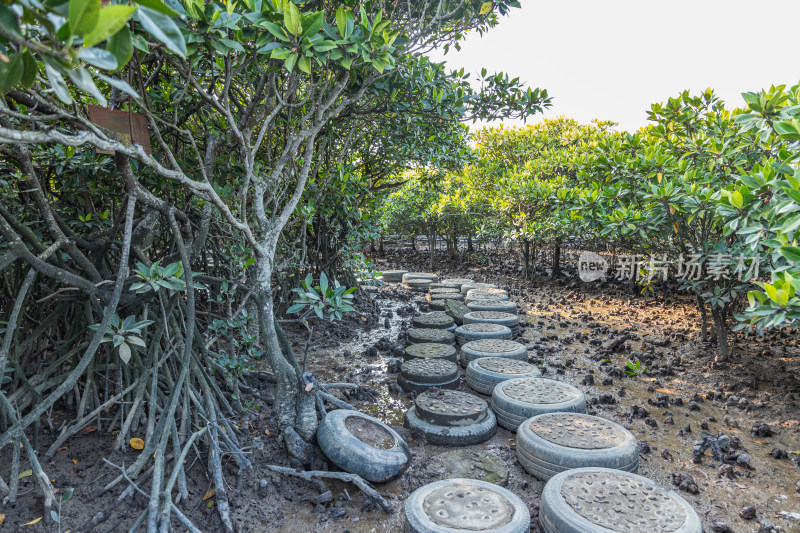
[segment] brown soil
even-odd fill
[[[697,484],[698,494],[679,491],[701,515],[706,531],[754,532],[770,521],[778,532],[800,532],[800,523],[780,512],[800,512],[800,496],[796,491],[800,445],[800,350],[797,337],[780,332],[764,338],[736,338],[729,363],[714,365],[714,342],[700,342],[698,313],[690,298],[667,286],[646,297],[631,294],[629,287],[611,283],[584,284],[571,276],[552,281],[540,275],[533,282],[519,280],[520,263],[506,256],[486,257],[480,262],[436,266],[442,277],[466,277],[500,284],[521,307],[521,340],[528,345],[531,363],[543,364],[544,376],[569,382],[586,392],[591,412],[624,425],[649,446],[650,453],[642,453],[639,473],[676,490],[672,476],[689,475]],[[321,332],[308,356],[308,366],[322,382],[351,382],[364,386],[361,391],[347,395],[336,392],[343,400],[391,425],[408,443],[414,455],[410,469],[397,480],[376,487],[397,512],[389,517],[352,485],[330,482],[333,502],[317,503],[321,488],[316,484],[270,472],[263,464],[289,465],[271,411],[273,388],[265,367],[245,379],[257,393],[243,398],[255,404],[239,421],[240,442],[251,450],[254,468],[238,476],[234,462],[225,465],[232,517],[238,532],[288,531],[319,532],[401,532],[403,502],[414,489],[452,474],[437,457],[444,449],[428,445],[402,427],[403,414],[413,400],[396,389],[396,375],[386,373],[389,360],[402,354],[401,331],[409,326],[413,314],[429,309],[424,296],[393,284],[370,293],[374,305],[363,299],[342,324],[315,324],[314,332]],[[113,431],[105,417],[95,430],[72,438],[45,469],[60,491],[75,487],[74,497],[62,509],[62,531],[127,532],[147,503],[140,495],[117,501],[124,488],[121,484],[108,491],[101,490],[117,474],[101,460],[129,464],[136,458],[136,450],[112,451]],[[502,429],[490,441],[475,447],[503,461],[509,472],[508,487],[530,507],[535,532],[542,483],[527,474],[516,461],[513,434]],[[205,467],[206,458],[191,454],[186,465],[190,499],[176,503],[202,531],[222,531],[212,494],[204,500],[211,486]],[[5,521],[0,530],[32,532],[57,531],[51,524],[21,525],[42,516],[42,500],[30,476],[21,480],[18,504],[0,506]],[[692,462],[693,441],[722,433],[738,439],[750,458],[750,467],[718,464],[707,451],[698,465]],[[401,249],[379,260],[379,269],[427,270],[427,256]],[[41,425],[38,447],[44,451],[72,410],[64,405]],[[643,377],[630,378],[621,374],[626,361],[636,358],[649,368]],[[307,334],[299,328],[288,332],[299,353],[303,353]],[[626,334],[629,338],[614,353],[604,354],[602,346]],[[652,347],[642,342],[646,334],[668,339],[669,345]],[[747,521],[738,515],[743,506],[755,506],[756,517]],[[772,435],[751,434],[752,427],[765,422]],[[86,524],[101,511],[107,519],[92,529]],[[0,464],[10,465],[10,449],[0,451]],[[258,496],[261,479],[267,482],[267,497]],[[772,458],[772,450],[788,451],[787,457]],[[174,521],[176,531],[186,530]],[[7,466],[0,474],[7,480]],[[471,392],[464,383],[458,389]]]
[[[359,417],[349,417],[345,419],[345,425],[350,432],[359,440],[373,447],[384,450],[390,449],[395,445],[394,437],[384,429],[374,423]]]

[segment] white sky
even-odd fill
[[[585,123],[594,118],[613,120],[620,123],[620,129],[633,131],[647,124],[646,112],[652,103],[665,101],[686,89],[698,92],[711,86],[730,108],[742,106],[741,93],[784,83],[790,86],[800,82],[799,44],[797,24],[800,19],[800,0],[521,0],[522,9],[515,9],[482,38],[476,33],[469,36],[461,51],[435,55],[434,60],[445,60],[453,69],[462,68],[477,74],[484,65],[490,72],[503,71],[533,87],[546,88],[553,98],[553,105],[543,116],[567,115]],[[529,121],[539,121],[542,114]]]

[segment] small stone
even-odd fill
[[[754,506],[744,506],[739,513],[740,517],[745,520],[750,520],[756,517],[756,510]]]
[[[690,401],[688,405],[688,409],[691,411],[700,411],[700,407],[698,403],[693,401]]]
[[[750,433],[758,437],[770,437],[773,433],[770,427],[765,423],[756,424],[751,428]]]
[[[723,423],[728,427],[733,428],[737,428],[740,426],[739,425],[736,419],[729,415],[727,415],[723,418]]]
[[[332,492],[330,491],[326,491],[326,492],[319,494],[316,498],[316,502],[320,504],[325,504],[330,503],[333,499]]]
[[[329,514],[330,518],[337,520],[341,519],[345,517],[347,511],[345,509],[341,508],[333,508]]]
[[[692,494],[699,494],[699,489],[695,481],[689,474],[682,473],[680,474],[672,474],[672,483],[676,486],[681,490],[688,492]]]
[[[674,460],[672,454],[667,449],[663,449],[661,453],[661,457],[665,460],[672,462]]]
[[[655,419],[651,417],[649,417],[645,419],[645,424],[655,429],[659,427]]]
[[[720,522],[713,522],[710,527],[710,530],[715,533],[734,533],[730,526],[724,523]]]
[[[717,438],[717,445],[719,446],[720,450],[724,452],[728,450],[730,447],[730,439],[727,435],[723,434]]]
[[[775,448],[770,452],[770,456],[775,459],[784,459],[788,458],[788,451],[776,448]]]
[[[749,454],[745,453],[744,453],[737,455],[736,461],[737,465],[744,467],[749,467],[751,459]]]
[[[672,416],[670,416],[666,418],[663,423],[666,425],[674,425],[674,420]]]
[[[709,426],[707,422],[703,421],[702,423],[701,421],[700,428],[703,430],[709,430]]]
[[[724,464],[719,467],[718,472],[718,477],[725,477],[732,480],[736,478],[736,471],[733,465],[728,464]]]
[[[398,373],[401,371],[401,367],[404,359],[397,358],[393,358],[388,362],[387,367],[387,373]]]
[[[798,480],[795,485],[796,491],[796,492],[800,493],[800,480]]]
[[[638,441],[639,452],[643,454],[647,454],[651,453],[651,448],[648,442],[644,440],[639,440],[641,441]],[[800,481],[798,481],[798,492],[800,492]]]
[[[378,356],[378,351],[374,346],[370,346],[365,350],[364,355],[367,357],[373,358]]]
[[[258,494],[261,498],[263,498],[267,497],[268,493],[268,487],[267,480],[265,479],[261,479],[259,483]]]
[[[776,533],[777,531],[774,525],[770,522],[765,520],[760,523],[760,526],[758,530],[758,533]]]
[[[747,408],[749,404],[749,400],[746,398],[741,398],[737,404],[738,409],[745,409]]]
[[[604,380],[603,378],[602,385],[605,386],[610,386],[614,384],[614,382],[612,378],[605,378]]]
[[[373,499],[369,497],[365,497],[362,507],[361,511],[367,513],[367,512],[371,512],[375,510],[375,503]]]
[[[684,433],[692,433],[691,427],[690,423],[686,423],[683,429]]]

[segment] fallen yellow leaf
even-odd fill
[[[78,462],[76,459],[72,459],[73,464],[77,465],[77,461]]]
[[[41,516],[31,521],[24,524],[22,525],[25,526],[33,525],[44,519]]]
[[[2,525],[5,519],[6,515],[2,513],[0,513],[0,525]]]
[[[129,442],[132,448],[138,450],[142,450],[144,447],[144,441],[140,438],[131,438]]]
[[[212,488],[206,492],[203,498],[203,501],[207,501],[210,498],[214,496],[215,492],[215,488]]]
[[[25,470],[18,475],[18,479],[22,479],[31,476],[33,472],[32,471],[31,469],[27,469],[29,470]]]

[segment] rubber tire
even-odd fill
[[[480,299],[476,300],[473,300],[466,304],[471,311],[492,311],[505,312],[511,314],[518,314],[518,307],[516,303],[508,300],[491,300]]]
[[[544,468],[556,473],[570,469],[588,467],[597,467],[623,470],[635,473],[638,469],[639,455],[638,441],[634,435],[622,426],[606,419],[600,419],[613,426],[625,435],[625,441],[617,446],[601,449],[585,449],[560,446],[541,437],[530,429],[530,424],[539,420],[543,425],[545,420],[552,421],[553,417],[546,415],[537,415],[526,420],[520,424],[517,434],[517,443],[516,450],[518,459],[528,472],[536,475],[528,469],[525,462],[534,466],[538,469]],[[546,482],[550,477],[544,478],[538,477]],[[588,418],[600,418],[587,415]]]
[[[498,288],[474,288],[468,290],[465,296],[470,299],[500,299],[505,300],[510,299],[508,291]]]
[[[473,311],[464,315],[464,324],[477,323],[490,323],[503,325],[509,327],[513,332],[516,327],[518,330],[519,319],[516,314],[504,313],[508,317],[503,317],[492,319],[480,317],[475,313],[484,313],[487,311]]]
[[[445,329],[429,328],[409,328],[406,332],[406,338],[409,344],[432,343],[445,344],[451,346],[456,346],[455,337],[454,333]],[[427,330],[436,331],[436,338],[433,340],[423,338],[415,335],[415,332],[420,330]]]
[[[327,458],[344,471],[356,474],[369,481],[379,483],[389,481],[398,477],[407,469],[411,462],[411,452],[405,441],[387,425],[372,417],[357,411],[338,409],[329,412],[319,423],[316,434],[318,444]],[[347,428],[345,421],[348,417],[356,417],[368,420],[378,425],[392,436],[395,442],[392,448],[384,450],[373,447],[356,438]]]
[[[460,295],[463,300],[463,296],[457,288],[453,287],[441,287],[440,284],[431,284],[429,287],[428,295],[431,296],[434,294],[456,294]]]
[[[517,452],[517,460],[526,472],[537,479],[545,482],[565,470],[555,465],[543,462],[519,452]],[[614,469],[631,473],[637,473],[639,464],[638,459],[636,462]]]
[[[532,371],[528,374],[509,374],[491,371],[484,368],[478,365],[478,361],[483,358],[473,359],[467,366],[466,371],[466,382],[469,387],[478,392],[486,395],[491,396],[495,386],[500,383],[509,379],[525,377],[541,377],[541,372],[535,365],[530,365]]]
[[[486,487],[504,494],[514,508],[514,515],[511,522],[500,528],[489,530],[481,530],[487,533],[526,533],[530,532],[531,518],[527,505],[517,496],[509,491],[491,483],[470,479],[454,478],[452,479],[439,481],[425,485],[415,491],[409,496],[404,505],[405,520],[404,525],[404,533],[480,533],[473,530],[446,528],[436,524],[429,520],[422,509],[423,503],[430,492],[439,488],[450,486],[455,482],[464,481],[477,485]]]
[[[463,302],[459,301],[449,300],[445,302],[445,312],[453,318],[455,325],[460,326],[463,324],[463,315],[470,311]]]
[[[413,406],[405,413],[404,426],[413,429],[420,429],[425,435],[427,443],[439,446],[469,446],[485,442],[495,435],[497,428],[497,421],[493,412],[488,408],[486,418],[475,424],[464,426],[442,426],[428,423],[420,419],[416,412],[417,407]]]
[[[453,287],[460,291],[461,286],[468,284],[474,284],[474,280],[471,280],[463,278],[450,278],[444,279],[441,282],[442,285]]]
[[[428,290],[431,283],[429,280],[420,278],[411,278],[402,282],[402,285],[407,289],[414,291],[421,292],[425,292]]]
[[[670,533],[703,533],[702,523],[699,516],[689,503],[673,491],[662,487],[646,477],[611,469],[588,467],[562,472],[553,477],[546,483],[541,496],[539,519],[542,531],[557,533],[616,533],[618,532],[595,524],[577,514],[561,497],[561,486],[569,476],[586,472],[592,472],[614,474],[620,474],[634,478],[644,483],[662,488],[666,494],[686,511],[686,519],[681,527]]]
[[[435,387],[450,389],[457,389],[460,384],[460,376],[458,376],[452,380],[439,383],[422,383],[409,380],[402,376],[398,376],[397,381],[398,385],[406,392],[415,392],[420,393]]]
[[[459,293],[436,293],[432,294],[428,294],[425,299],[429,302],[439,300],[449,300],[464,301],[464,296]]]
[[[497,285],[485,283],[479,283],[475,283],[467,284],[462,285],[460,289],[461,293],[466,295],[469,290],[476,288],[498,288]]]
[[[429,315],[432,313],[426,313],[426,314],[415,316],[417,317],[412,318],[412,327],[437,329],[454,330],[455,328],[455,324],[452,318],[444,313],[437,313],[446,316],[448,320],[443,320],[441,326],[433,325],[424,323],[424,319],[420,321],[421,318]]]
[[[486,357],[499,357],[518,360],[528,362],[528,351],[526,346],[515,341],[506,341],[513,342],[516,346],[514,350],[503,352],[493,352],[483,351],[472,343],[479,343],[485,339],[468,342],[460,347],[459,359],[463,367],[466,367],[475,359]]]
[[[455,363],[458,363],[458,354],[454,346],[446,344],[440,343],[422,342],[424,343],[418,343],[407,346],[404,352],[404,361],[408,361],[414,359],[439,359],[448,360]],[[418,355],[412,354],[416,350],[412,346],[420,347],[420,345],[426,345],[429,344],[436,346],[437,348],[441,347],[442,355],[422,357]],[[448,348],[447,352],[445,352],[444,348]],[[411,348],[412,353],[409,352],[409,348]],[[443,329],[438,331],[444,331]]]
[[[407,272],[401,276],[401,281],[405,283],[409,278],[413,278],[424,279],[430,280],[430,283],[438,283],[439,279],[437,275],[433,273],[409,272]]]
[[[586,401],[585,394],[577,388],[563,382],[558,382],[571,387],[581,393],[577,398],[560,403],[540,404],[532,404],[512,399],[504,393],[502,386],[496,386],[491,396],[491,407],[498,419],[498,424],[512,432],[516,433],[520,425],[526,420],[536,415],[554,412],[569,412],[586,413]],[[511,379],[500,383],[504,386],[515,380]],[[537,378],[546,381],[557,381],[543,378]]]
[[[396,283],[402,281],[402,276],[409,272],[404,270],[391,270],[382,273],[383,279],[386,282],[391,282]]]
[[[453,379],[459,377],[458,365],[452,361],[442,358],[416,358],[405,361],[401,366],[401,376],[408,381],[426,384],[431,383],[440,383],[449,382]],[[429,366],[432,365],[445,366],[447,374],[439,374],[433,375],[424,373],[419,373],[413,369],[419,366]]]
[[[465,344],[474,340],[490,339],[511,340],[513,336],[511,329],[506,326],[497,325],[505,329],[495,332],[480,332],[472,331],[464,328],[465,324],[456,328],[454,332],[457,344],[460,346]]]

